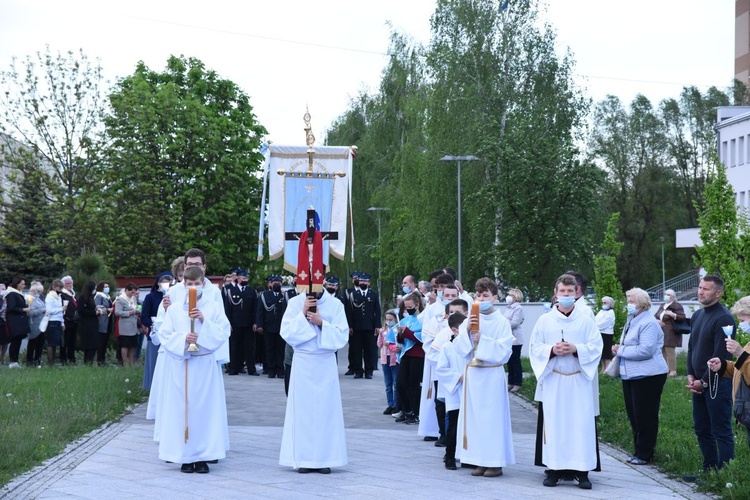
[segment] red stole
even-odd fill
[[[306,230],[302,235],[299,242],[297,270],[297,289],[298,293],[307,293],[312,282],[312,291],[318,293],[323,291],[323,283],[325,276],[325,268],[323,264],[323,243],[322,234],[316,230],[313,235],[312,252],[312,269],[310,269],[310,260],[308,242],[307,244],[308,234]]]

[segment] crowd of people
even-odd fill
[[[416,428],[418,435],[444,449],[444,468],[471,467],[473,476],[499,477],[504,467],[515,463],[509,397],[524,384],[520,356],[525,340],[537,385],[538,419],[535,464],[545,468],[544,486],[552,487],[573,479],[583,490],[593,487],[587,472],[601,470],[595,420],[599,413],[598,376],[605,373],[621,379],[624,404],[633,435],[632,465],[650,464],[657,446],[660,400],[667,378],[677,376],[675,349],[683,340],[676,326],[687,318],[673,290],[666,290],[663,303],[653,315],[650,295],[637,287],[626,292],[628,317],[618,342],[614,343],[615,299],[601,297],[601,310],[595,315],[585,299],[586,281],[582,274],[570,270],[556,279],[553,301],[536,322],[528,340],[522,334],[524,296],[518,288],[507,291],[504,310],[496,306],[501,298],[496,282],[481,277],[469,294],[449,268],[439,269],[423,282],[406,275],[395,307],[382,311],[379,295],[370,288],[370,275],[357,271],[351,275],[353,286],[340,292],[340,279],[329,275],[320,294],[297,293],[294,288],[283,290],[281,275],[268,276],[266,290],[248,285],[248,271],[235,268],[218,288],[207,279],[205,253],[193,248],[158,275],[141,306],[136,285],[128,283],[113,301],[108,283],[88,281],[76,295],[70,275],[53,281],[45,297],[42,283],[32,281],[27,294],[25,279],[15,277],[2,294],[2,357],[7,349],[11,367],[18,367],[21,342],[27,337],[26,364],[39,366],[45,345],[48,365],[54,365],[58,348],[61,363],[75,363],[76,347],[83,351],[84,364],[104,364],[110,336],[115,331],[121,364],[131,367],[139,356],[140,335],[145,335],[144,388],[150,389],[147,416],[156,420],[154,433],[162,460],[180,464],[182,472],[208,473],[210,463],[225,458],[229,443],[222,373],[283,379],[288,397],[279,463],[306,473],[326,473],[347,463],[343,416],[336,357],[339,350],[349,345],[347,377],[372,380],[375,369],[382,370],[385,387],[385,414]],[[692,315],[687,366],[687,387],[692,393],[694,426],[705,470],[719,469],[733,457],[732,402],[738,386],[750,380],[749,347],[737,343],[734,313],[742,330],[750,334],[750,297],[741,298],[730,312],[719,302],[725,285],[719,276],[703,276],[697,297],[703,307]]]

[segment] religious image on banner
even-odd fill
[[[347,225],[351,231],[351,255],[353,255],[353,231],[351,215],[351,187],[353,158],[356,154],[356,147],[314,146],[314,137],[310,131],[309,114],[305,114],[307,146],[282,146],[265,143],[261,152],[265,158],[263,166],[264,177],[259,234],[258,261],[264,258],[264,232],[266,221],[268,226],[268,259],[273,260],[283,256],[285,270],[299,274],[299,269],[306,269],[304,263],[298,261],[302,248],[303,232],[309,231],[308,212],[314,211],[314,229],[320,233],[322,263],[326,269],[332,256],[343,260],[346,247]],[[266,202],[266,193],[268,193],[268,208],[267,217],[264,209]]]

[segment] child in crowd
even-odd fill
[[[446,451],[444,461],[446,470],[457,470],[455,459],[458,421],[463,380],[466,364],[470,361],[469,357],[459,355],[452,343],[459,331],[459,326],[466,320],[466,316],[459,311],[448,316],[448,330],[450,334],[449,341],[443,345],[437,361],[436,372],[440,389],[440,394],[444,399],[447,414],[446,439]]]
[[[395,422],[403,422],[407,424],[418,424],[421,385],[424,363],[424,351],[422,347],[422,326],[418,316],[424,307],[421,295],[417,292],[412,292],[404,298],[403,303],[405,310],[405,316],[398,324],[397,341],[400,345],[401,349],[399,353],[399,375],[397,379],[398,401],[404,413]]]
[[[380,334],[377,340],[377,345],[380,349],[380,361],[382,368],[384,379],[386,396],[388,405],[383,414],[388,415],[398,412],[398,395],[396,390],[396,386],[398,366],[398,357],[396,352],[397,344],[396,340],[397,330],[396,326],[398,322],[395,311],[389,310],[384,315],[384,322],[385,326],[381,328]]]

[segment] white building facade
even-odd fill
[[[724,106],[717,109],[717,122],[715,126],[719,159],[726,168],[727,178],[733,189],[736,205],[746,214],[750,213],[750,106]],[[676,248],[690,248],[701,245],[699,228],[691,228],[676,230]]]

